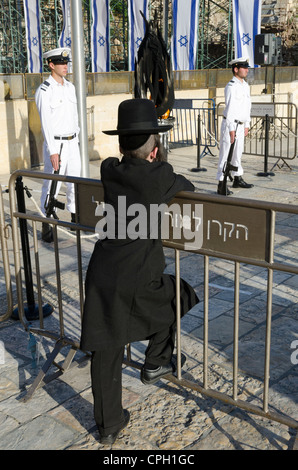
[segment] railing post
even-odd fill
[[[201,126],[200,109],[198,112],[198,121],[197,144],[197,167],[190,170],[193,172],[207,171],[207,169],[205,168],[201,168],[200,164],[201,150],[200,152],[201,144]]]
[[[261,172],[257,173],[257,176],[265,176],[265,177],[269,176],[273,176],[276,175],[272,172],[268,172],[268,164],[269,144],[269,135],[270,125],[269,116],[267,113],[265,116],[265,143],[264,168],[264,172]]]
[[[12,313],[12,293],[11,280],[9,260],[7,242],[5,235],[5,228],[4,207],[3,203],[2,188],[0,184],[0,245],[2,253],[3,264],[4,272],[4,276],[6,288],[7,304],[7,309],[6,313],[0,316],[0,322],[4,321],[10,317]]]
[[[25,316],[28,321],[33,321],[39,319],[39,308],[36,306],[34,298],[33,282],[31,262],[28,234],[27,220],[20,218],[19,221],[21,240],[23,259],[23,265],[25,280],[27,302],[27,306],[25,309]],[[21,176],[17,176],[15,187],[18,210],[21,213],[26,213],[24,193],[24,188]],[[51,314],[53,310],[52,305],[46,304],[42,307],[43,313],[43,318]],[[13,310],[12,319],[17,320],[19,319],[19,315],[18,306]]]

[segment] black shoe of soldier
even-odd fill
[[[226,187],[226,193],[224,194],[222,193],[223,181],[219,181],[217,190],[217,194],[224,195],[228,195],[226,196],[233,194],[233,192],[229,190],[227,186]]]
[[[76,220],[76,215],[75,213],[71,213],[71,223],[77,224],[75,223],[77,223]],[[75,228],[71,228],[70,230],[73,231],[75,231]]]
[[[241,176],[235,176],[234,179],[233,184],[233,188],[243,188],[248,189],[253,187],[253,184],[249,184],[245,182]]]
[[[47,223],[42,223],[42,240],[48,243],[49,243],[53,242],[54,238],[53,237],[53,230],[51,225]]]

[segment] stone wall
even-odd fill
[[[0,151],[1,159],[0,172],[1,174],[10,173],[17,169],[23,168],[28,169],[31,167],[30,158],[29,138],[28,127],[28,109],[26,100],[9,100],[11,101],[0,102]]]

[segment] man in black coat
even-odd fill
[[[161,159],[161,147],[158,133],[168,131],[172,126],[159,126],[153,101],[145,99],[132,99],[121,102],[118,112],[118,125],[116,131],[105,131],[106,135],[119,135],[120,152],[124,155],[121,161],[117,158],[109,158],[103,161],[101,167],[101,178],[104,188],[104,198],[107,215],[106,230],[96,244],[88,267],[85,286],[86,290],[81,339],[81,349],[92,351],[91,370],[92,388],[94,399],[94,414],[102,444],[112,444],[129,420],[129,412],[122,409],[122,364],[125,345],[132,342],[149,339],[145,363],[141,372],[141,379],[144,384],[151,384],[175,370],[172,360],[175,338],[176,314],[176,286],[174,277],[163,273],[165,266],[164,254],[160,234],[160,218],[153,225],[149,214],[153,206],[169,203],[179,191],[194,191],[194,186],[187,179],[174,173],[171,165]],[[181,280],[181,312],[182,316],[198,302],[195,292],[185,281]],[[138,208],[144,216],[136,224],[133,216]]]

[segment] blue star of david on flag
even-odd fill
[[[188,42],[187,36],[186,35],[184,36],[180,35],[180,39],[177,41],[180,43],[180,47],[186,47],[186,46]]]
[[[65,40],[65,45],[69,47],[71,47],[71,38],[69,37],[68,36]]]
[[[99,36],[98,43],[100,47],[104,47],[105,43],[106,42],[104,37],[103,36]]]
[[[35,36],[34,38],[33,36],[32,41],[33,46],[37,46],[38,44],[38,40]]]
[[[137,47],[138,49],[142,41],[142,38],[140,37],[138,37],[136,41],[135,42],[135,43]]]
[[[243,33],[243,35],[241,39],[243,43],[243,45],[249,45],[249,43],[251,40],[251,38],[250,38],[248,33]]]

